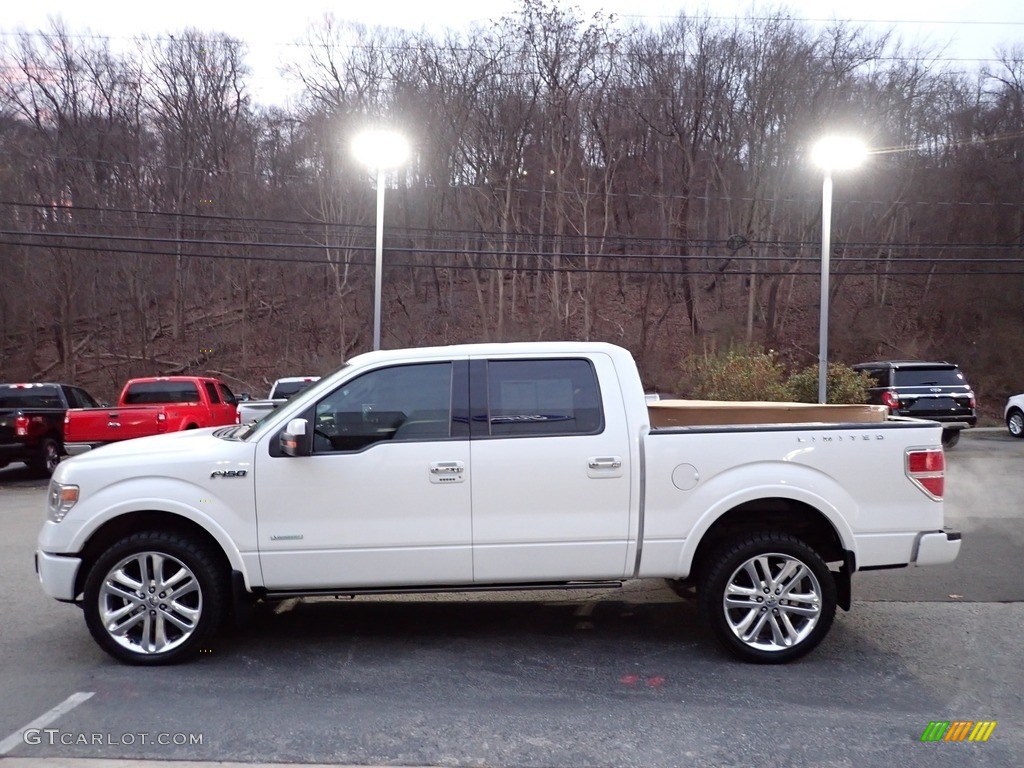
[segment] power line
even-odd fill
[[[60,243],[28,242],[21,240],[1,240],[7,245],[60,250],[84,250],[102,253],[119,253],[190,258],[273,261],[283,264],[301,263],[336,264],[341,262],[332,260],[230,253],[200,253],[88,245],[72,245],[62,241],[106,240],[123,245],[135,243],[174,245],[227,246],[250,248],[272,248],[290,251],[315,250],[341,250],[354,253],[372,253],[375,247],[369,244],[338,246],[302,243],[272,243],[163,238],[56,232],[38,232],[22,230],[0,230],[0,237],[58,239]],[[819,261],[819,256],[778,255],[742,255],[727,251],[726,240],[695,246],[705,252],[700,254],[604,253],[557,252],[549,253],[521,250],[447,249],[432,247],[389,246],[385,250],[390,254],[450,257],[518,257],[544,259],[554,258],[576,260],[595,259],[672,261],[710,259],[743,263],[773,262],[794,263]],[[1007,264],[1024,266],[1024,257],[978,257],[860,256],[843,253],[833,257],[837,263],[958,265],[963,264]],[[886,244],[870,243],[854,244],[846,243],[843,248],[875,248]],[[818,243],[789,243],[802,249],[817,247]],[[715,244],[722,253],[715,257],[707,252]],[[989,244],[974,244],[974,248],[1008,247]],[[581,267],[580,271],[603,271],[598,268]],[[947,244],[936,247],[948,248]]]
[[[747,267],[741,270],[703,269],[656,270],[651,269],[583,267],[570,265],[556,266],[517,266],[518,271],[526,273],[606,274],[623,275],[641,274],[667,276],[734,276],[743,278],[771,276],[820,278],[820,271],[758,270],[752,273]],[[334,262],[326,260],[292,258],[286,259],[245,255],[211,254],[179,254],[172,252],[149,251],[132,249],[103,249],[105,253],[116,253],[146,256],[180,256],[194,259],[260,261],[286,266],[298,264],[326,267],[331,266],[374,267],[371,259]],[[924,279],[945,277],[956,278],[983,276],[1013,276],[1024,275],[1024,264],[1019,270],[972,270],[968,272],[930,272],[893,270],[877,271],[833,270],[830,274],[834,277],[885,277],[910,276]],[[465,271],[509,271],[511,267],[500,265],[468,265],[448,263],[436,263],[396,262],[389,259],[384,268],[439,269],[458,272]],[[86,251],[95,252],[95,248],[87,246],[63,245],[61,250]],[[28,247],[47,247],[36,244],[12,243]],[[539,258],[547,260],[547,255],[535,254]],[[373,251],[369,247],[361,250]]]

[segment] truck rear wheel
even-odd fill
[[[45,438],[40,442],[37,453],[28,464],[28,465],[33,472],[41,476],[50,477],[56,469],[61,459],[61,451],[60,446],[57,441],[51,438]]]
[[[698,608],[717,640],[732,654],[743,660],[758,663],[782,663],[801,657],[815,648],[827,634],[833,621],[837,604],[835,581],[827,565],[813,549],[796,537],[780,532],[769,531],[751,534],[729,541],[708,558],[698,594]]]
[[[175,533],[157,530],[134,534],[112,545],[94,563],[86,580],[83,606],[87,625],[96,642],[109,654],[120,661],[138,665],[160,665],[178,662],[202,650],[219,626],[228,605],[227,579],[215,553],[207,546]]]
[[[941,439],[941,441],[943,448],[949,449],[955,446],[959,442],[961,429],[943,429]]]

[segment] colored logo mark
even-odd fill
[[[949,741],[965,741],[982,742],[987,741],[996,727],[997,721],[933,721],[926,727],[919,741],[926,742]]]

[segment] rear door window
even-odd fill
[[[603,429],[603,417],[597,377],[590,361],[585,359],[558,359],[550,360],[488,361],[488,422],[490,437],[531,436],[547,436],[600,433]]]
[[[237,405],[237,398],[229,388],[223,384],[219,384],[224,403],[233,406]]]
[[[221,401],[216,385],[212,382],[203,382],[211,404],[219,404]]]
[[[68,404],[70,408],[85,408],[96,407],[97,405],[85,391],[78,388],[70,387],[64,387],[64,391]]]

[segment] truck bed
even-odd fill
[[[859,404],[817,404],[759,401],[718,401],[677,399],[652,402],[647,405],[652,428],[697,426],[820,423],[867,423],[884,422],[889,414],[886,406]]]

